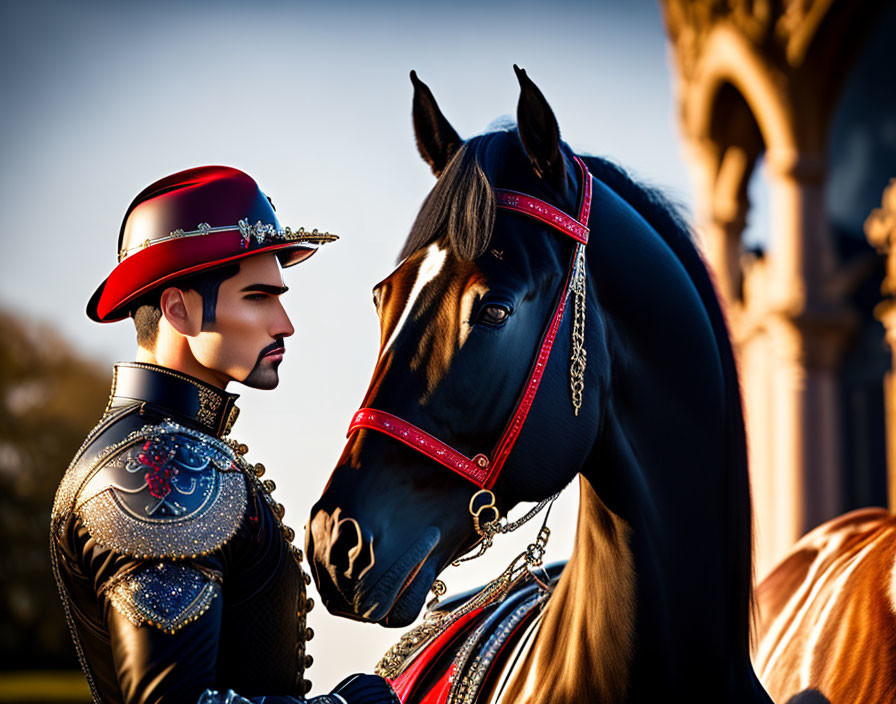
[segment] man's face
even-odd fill
[[[279,384],[278,368],[285,351],[283,339],[293,334],[294,329],[280,301],[280,295],[287,290],[283,283],[280,265],[275,255],[269,253],[241,259],[239,272],[220,283],[214,321],[205,325],[199,334],[188,338],[192,354],[201,365],[227,378],[255,388],[272,389]],[[191,304],[198,304],[201,312],[201,297],[194,291],[189,291]]]

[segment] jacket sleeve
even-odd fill
[[[250,501],[255,499],[232,449],[216,439],[165,420],[134,433],[101,458],[102,465],[87,478],[77,492],[66,534],[73,560],[87,590],[92,589],[96,602],[84,593],[95,618],[84,626],[108,631],[109,651],[99,657],[113,663],[101,675],[118,681],[104,683],[119,690],[125,704],[171,704],[198,701],[229,673],[216,671],[222,632],[223,594],[233,561],[231,538],[251,525]],[[289,691],[286,687],[272,683],[272,690]],[[267,704],[276,704],[279,696],[268,696]],[[282,702],[304,700],[280,696]],[[94,639],[104,650],[103,636]]]
[[[345,679],[332,693],[308,699],[286,696],[273,696],[245,698],[232,691],[221,693],[214,691],[222,609],[220,561],[213,554],[196,561],[143,561],[132,559],[115,559],[105,562],[106,566],[116,565],[99,590],[109,630],[111,650],[119,687],[125,704],[163,704],[186,702],[205,704],[384,704],[398,704],[397,697],[387,682],[378,676],[359,674]]]
[[[214,686],[222,612],[221,587],[209,565],[198,566],[187,562],[158,562],[125,566],[100,589],[109,632],[113,662],[123,700],[128,704],[162,704],[196,701],[203,691]]]
[[[111,658],[113,668],[103,676],[115,676],[123,701],[132,704],[196,701],[203,691],[215,685],[222,618],[222,582],[226,557],[224,548],[245,523],[250,489],[230,447],[216,439],[168,421],[146,425],[99,454],[96,468],[87,475],[74,497],[67,541],[77,570],[93,588],[99,628],[108,630],[109,651],[99,658]]]

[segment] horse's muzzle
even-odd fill
[[[319,508],[313,515],[306,538],[306,549],[320,596],[327,609],[335,615],[392,626],[405,626],[415,619],[435,578],[435,567],[428,558],[440,540],[440,531],[434,527],[428,527],[398,556],[376,553],[374,537],[354,518],[342,515],[341,509],[337,508],[331,513]],[[390,535],[390,540],[381,540],[382,544],[402,543]]]

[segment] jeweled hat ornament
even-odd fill
[[[178,278],[216,267],[264,252],[276,253],[283,267],[292,266],[312,255],[320,245],[338,239],[336,235],[313,230],[281,228],[271,202],[250,176],[234,168],[222,166],[204,166],[180,172],[159,180],[143,190],[130,205],[123,220],[118,241],[118,264],[92,296],[87,307],[87,315],[96,322],[113,322],[127,317],[133,304],[148,293]]]

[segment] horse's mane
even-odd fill
[[[688,274],[702,301],[713,329],[723,370],[726,402],[726,484],[729,510],[725,513],[729,521],[727,556],[728,588],[731,595],[729,622],[734,652],[748,658],[753,603],[752,520],[745,431],[740,388],[735,360],[725,317],[710,273],[693,241],[692,233],[679,209],[658,190],[636,182],[620,166],[599,157],[585,156],[584,160],[594,176],[624,200],[647,221],[674,253]],[[494,226],[496,207],[493,184],[501,182],[502,169],[520,165],[520,140],[515,127],[473,137],[458,149],[423,203],[400,254],[401,260],[440,238],[446,238],[452,250],[462,259],[473,259],[487,250]]]
[[[671,249],[687,272],[705,308],[711,323],[721,360],[725,390],[725,434],[727,463],[725,476],[729,509],[726,513],[729,522],[727,554],[728,588],[732,597],[729,614],[730,632],[733,637],[732,647],[737,654],[748,658],[752,632],[751,627],[754,602],[753,591],[753,532],[746,436],[738,372],[725,315],[710,271],[693,241],[692,232],[679,210],[659,191],[636,182],[619,166],[598,157],[583,157],[593,175],[619,195],[649,223]]]

